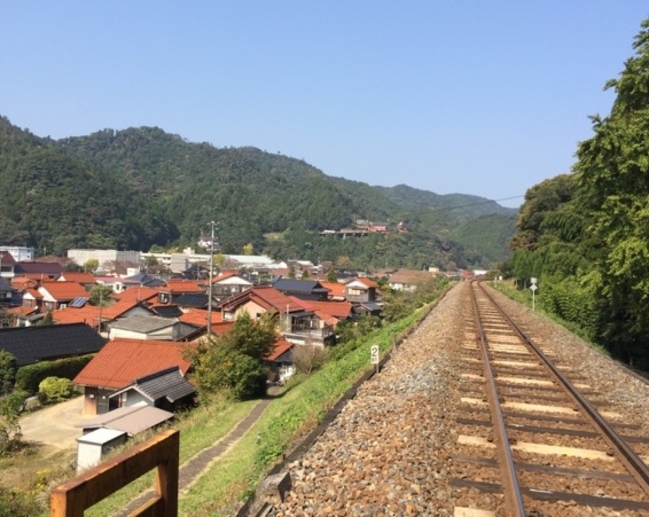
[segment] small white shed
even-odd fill
[[[113,448],[126,442],[127,436],[127,432],[105,428],[100,428],[77,438],[77,474],[100,463],[105,455]]]

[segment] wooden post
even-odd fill
[[[82,517],[85,510],[127,485],[152,469],[157,468],[156,485],[156,495],[131,515],[138,516],[176,517],[178,510],[179,462],[179,430],[169,430],[158,435],[90,469],[73,479],[53,489],[50,498],[50,517]]]

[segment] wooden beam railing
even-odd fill
[[[50,498],[50,517],[82,517],[87,509],[153,469],[157,468],[155,495],[132,514],[131,517],[176,517],[178,512],[179,437],[179,430],[168,430],[84,472],[75,478],[53,489]]]

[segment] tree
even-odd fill
[[[327,282],[334,283],[338,282],[337,281],[337,275],[335,269],[332,268],[328,270],[327,275]]]
[[[91,258],[92,259],[88,259],[84,264],[84,267],[85,271],[89,272],[94,274],[98,268],[99,266],[99,262],[97,259]]]
[[[634,43],[635,55],[627,60],[619,79],[609,81],[606,86],[615,90],[617,95],[608,117],[593,116],[594,136],[578,145],[576,169],[580,206],[590,214],[588,237],[598,251],[594,258],[593,272],[585,277],[594,296],[599,319],[596,339],[603,343],[615,356],[629,362],[649,366],[649,268],[649,95],[649,20],[644,20]]]
[[[24,401],[26,393],[22,392],[14,392],[14,393],[0,397],[0,457],[8,454],[15,450],[20,444],[22,436],[22,431],[18,420],[20,408]]]
[[[90,293],[90,299],[88,303],[93,306],[100,306],[105,307],[111,304],[113,291],[112,287],[105,285],[100,284],[96,284],[91,288]]]
[[[253,243],[248,243],[243,246],[243,255],[250,256],[252,256],[254,251],[254,248]]]
[[[0,350],[0,396],[6,395],[12,392],[15,382],[15,378],[17,369],[16,358],[10,353],[5,350]]]
[[[194,372],[193,376],[201,393],[208,395],[217,392],[225,391],[238,400],[244,400],[264,395],[266,390],[266,375],[263,360],[271,351],[278,337],[274,327],[274,320],[269,317],[264,317],[259,321],[254,321],[247,313],[237,319],[229,332],[220,336],[214,336],[200,343],[194,350],[188,349],[187,356],[193,366]]]
[[[321,366],[324,362],[326,358],[326,352],[323,347],[307,343],[303,345],[296,345],[291,349],[291,353],[293,364],[298,372],[308,375]]]
[[[53,325],[54,323],[53,316],[51,311],[48,311],[44,316],[38,323],[39,326],[46,326]]]

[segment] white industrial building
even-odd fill
[[[10,253],[16,262],[27,261],[33,261],[35,257],[35,249],[32,247],[10,246],[0,246],[0,251],[2,251]]]
[[[67,254],[68,258],[74,260],[78,265],[83,266],[89,260],[94,259],[98,261],[100,270],[103,269],[105,264],[118,263],[127,263],[139,265],[142,254],[138,251],[99,250],[95,249],[70,249]]]

